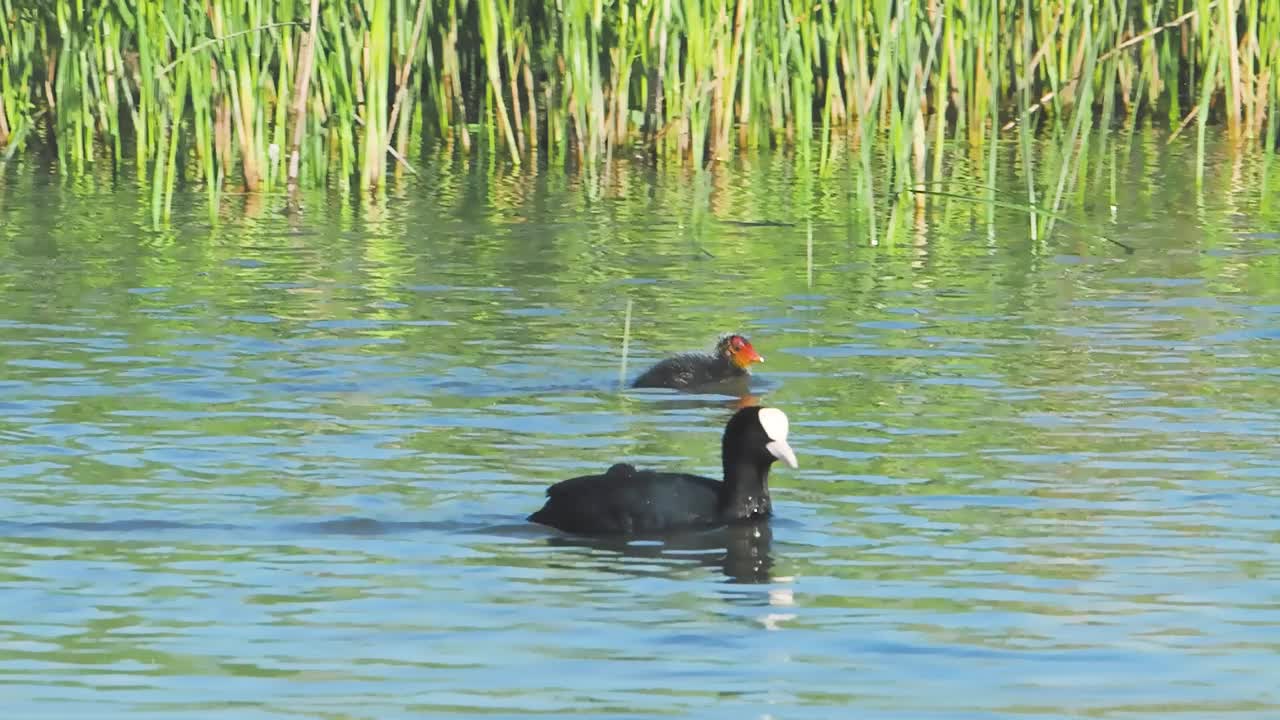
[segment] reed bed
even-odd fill
[[[1171,137],[1193,132],[1202,154],[1208,125],[1221,125],[1232,139],[1272,152],[1277,133],[1275,110],[1280,94],[1280,0],[1101,0],[1097,2],[1009,0],[408,0],[151,0],[138,4],[93,0],[0,0],[0,160],[40,147],[51,149],[62,172],[73,176],[101,163],[132,169],[149,184],[155,217],[163,218],[176,186],[202,185],[214,201],[226,188],[262,191],[311,186],[377,191],[397,172],[411,172],[423,146],[444,143],[468,156],[481,150],[505,163],[551,162],[592,174],[621,154],[640,152],[703,169],[736,152],[784,147],[821,177],[848,155],[851,199],[871,209],[877,196],[898,199],[873,237],[935,197],[993,194],[996,145],[1015,141],[1025,162],[1026,198],[1032,233],[1043,232],[1090,171],[1085,149],[1099,132],[1122,144],[1140,122],[1166,126]],[[966,191],[945,176],[950,152],[985,170]],[[1031,144],[1047,139],[1057,151],[1032,168]]]

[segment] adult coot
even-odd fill
[[[752,363],[765,361],[763,357],[757,352],[747,338],[739,334],[729,334],[719,340],[712,353],[686,353],[664,359],[647,370],[634,381],[633,388],[668,388],[680,390],[690,390],[728,381],[744,381],[750,374],[748,368]]]
[[[553,485],[547,490],[548,499],[541,509],[529,516],[529,520],[570,532],[593,534],[641,534],[712,527],[728,523],[761,519],[772,515],[767,479],[771,465],[779,458],[795,469],[797,460],[787,441],[789,423],[786,415],[777,408],[748,407],[737,411],[727,424],[722,439],[723,482],[697,475],[639,470],[627,463],[614,464],[602,475],[579,476]]]

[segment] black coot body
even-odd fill
[[[785,413],[775,408],[750,407],[739,410],[727,423],[722,440],[723,481],[689,474],[639,470],[627,463],[614,464],[605,474],[575,477],[549,487],[545,506],[529,516],[529,520],[570,532],[588,534],[648,534],[714,527],[728,523],[762,519],[772,514],[767,478],[772,463],[780,458],[793,468],[797,466],[795,454],[787,443],[788,423]]]
[[[686,353],[664,359],[648,369],[634,381],[633,388],[667,388],[688,391],[719,385],[745,382],[750,375],[748,365],[765,360],[744,336],[734,334],[721,337],[712,353]]]

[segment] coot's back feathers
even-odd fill
[[[547,491],[548,500],[544,507],[530,516],[529,520],[570,532],[638,534],[656,533],[674,527],[690,527],[716,524],[720,482],[711,479],[688,474],[641,471],[628,464],[616,464],[604,474],[575,477],[553,485]]]

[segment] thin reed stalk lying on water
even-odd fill
[[[347,190],[382,186],[393,155],[404,165],[414,143],[451,138],[469,152],[476,127],[492,153],[518,165],[536,153],[592,170],[625,144],[643,140],[652,153],[699,167],[761,145],[788,147],[824,175],[843,151],[858,152],[860,173],[886,168],[891,196],[942,178],[945,148],[957,139],[990,155],[1002,132],[1016,128],[1024,157],[1031,138],[1047,134],[1061,148],[1062,162],[1051,161],[1049,185],[1027,189],[1029,203],[1059,207],[1077,184],[1077,150],[1100,116],[1104,129],[1117,115],[1132,127],[1141,118],[1175,128],[1195,120],[1202,153],[1206,126],[1220,121],[1231,135],[1271,147],[1280,92],[1280,3],[1275,0],[1208,0],[1004,2],[997,0],[650,0],[523,2],[512,0],[239,0],[159,0],[136,4],[65,0],[42,4],[0,0],[0,158],[44,142],[56,148],[61,171],[74,175],[97,163],[129,164],[168,194],[181,183],[204,183],[212,194],[229,181],[252,191],[328,183]],[[853,192],[860,207],[875,196],[870,178],[857,180]]]
[[[629,348],[631,331],[631,327],[633,304],[633,299],[628,297],[625,312],[622,345],[620,356],[619,381],[619,386],[625,386],[626,382]]]

